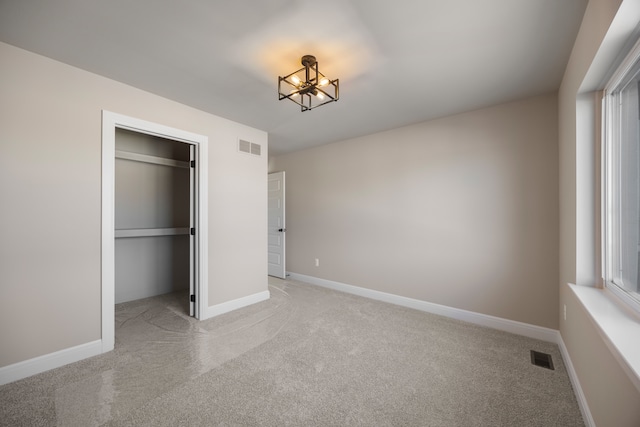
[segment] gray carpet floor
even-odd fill
[[[184,295],[172,294],[117,305],[116,312],[116,349],[111,352],[0,387],[0,426],[181,426],[584,426],[581,415],[557,345],[292,281],[270,280],[271,299],[201,323],[185,315]],[[552,354],[555,370],[548,370],[531,364],[530,349]]]

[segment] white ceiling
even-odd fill
[[[283,153],[557,90],[588,0],[181,0],[0,0],[0,40],[5,42],[148,91],[269,132],[270,154]],[[277,77],[301,68],[300,59],[303,54],[314,54],[324,75],[340,79],[340,101],[303,113],[292,101],[277,101]]]

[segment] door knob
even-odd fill
[[[286,228],[281,228],[277,231],[282,232],[286,232]]]

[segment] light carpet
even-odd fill
[[[581,415],[557,345],[372,300],[291,281],[270,280],[272,299],[201,323],[184,315],[184,306],[172,295],[123,304],[117,307],[116,351],[0,387],[0,425],[217,426],[584,426]],[[530,364],[530,349],[552,354],[555,371]]]

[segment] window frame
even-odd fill
[[[614,216],[619,215],[619,209],[616,210],[615,204],[617,200],[614,196],[616,184],[620,182],[619,171],[619,166],[615,163],[618,159],[616,144],[620,135],[620,124],[621,118],[619,110],[615,104],[619,101],[620,88],[629,74],[640,60],[640,40],[639,38],[625,58],[616,69],[604,89],[602,98],[601,171],[601,206],[602,256],[601,263],[604,288],[608,290],[635,312],[640,313],[640,297],[634,297],[631,293],[614,282],[614,262],[615,244],[621,245],[615,239]],[[621,252],[620,247],[617,252]]]

